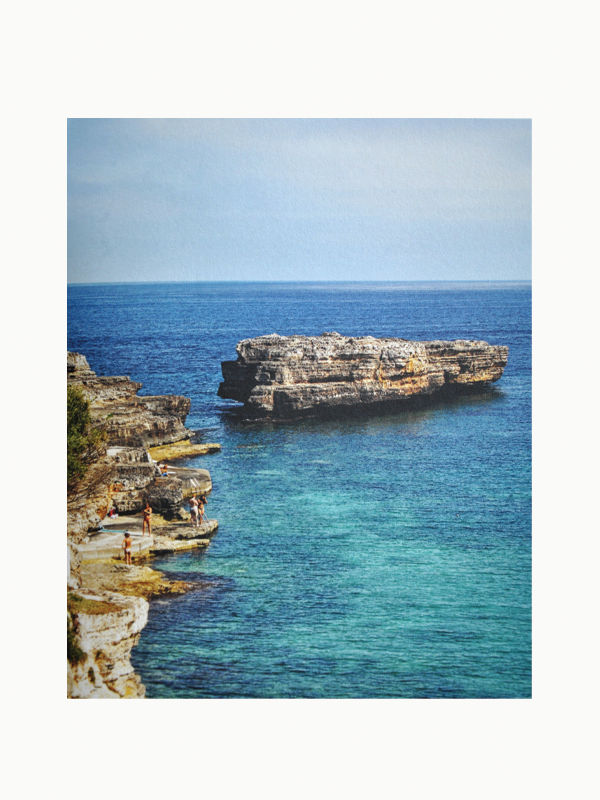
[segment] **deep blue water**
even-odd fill
[[[205,431],[204,440],[221,442],[222,453],[186,462],[210,469],[214,486],[207,510],[221,525],[208,550],[155,559],[154,565],[172,576],[199,579],[200,587],[187,595],[152,602],[149,621],[131,658],[151,697],[527,697],[531,695],[531,289],[529,284],[195,284],[69,286],[68,348],[85,354],[98,374],[127,374],[144,384],[141,394],[181,393],[193,398],[188,427]],[[506,373],[490,392],[445,405],[388,416],[276,425],[241,425],[222,413],[233,404],[217,397],[221,360],[234,359],[238,340],[271,332],[313,334],[334,330],[345,335],[397,336],[413,339],[473,338],[510,346]]]

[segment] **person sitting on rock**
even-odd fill
[[[143,520],[142,533],[144,534],[147,526],[149,536],[151,532],[151,521],[152,509],[147,501],[144,509],[143,510]]]
[[[161,463],[160,468],[161,477],[166,477],[168,474],[168,469],[166,463]]]
[[[128,566],[132,564],[131,557],[131,546],[132,542],[129,531],[127,531],[124,536],[123,545],[124,554],[125,562]]]
[[[190,504],[191,522],[194,526],[194,527],[198,527],[198,512],[199,504],[194,494],[189,501]]]

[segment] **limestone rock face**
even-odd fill
[[[70,538],[75,542],[81,542],[89,530],[98,527],[111,506],[111,489],[115,474],[113,460],[105,453],[96,461],[89,466],[87,472],[74,488],[69,491],[67,497],[67,528]]]
[[[147,447],[175,442],[189,437],[191,432],[184,427],[184,421],[190,409],[191,399],[180,396],[136,396],[142,384],[123,376],[98,376],[91,370],[85,356],[75,353],[67,353],[67,382],[80,385],[90,402],[90,410],[93,421],[101,424],[107,433],[107,439],[110,444],[135,447]]]
[[[86,655],[84,660],[76,665],[68,664],[68,696],[74,698],[95,698],[144,697],[145,689],[130,662],[131,651],[147,621],[149,604],[145,598],[133,596],[126,597],[120,594],[108,592],[81,595],[89,600],[108,604],[111,608],[110,613],[78,613],[72,615],[79,645]]]
[[[154,511],[159,513],[166,519],[176,519],[181,518],[184,500],[182,484],[181,480],[176,477],[157,478],[147,489],[148,502]]]
[[[145,505],[146,489],[155,479],[157,466],[151,461],[148,453],[144,448],[124,447],[112,447],[107,450],[108,457],[112,459],[114,466],[114,473],[112,491],[112,502],[115,508],[120,514],[138,511]]]
[[[246,418],[290,419],[344,412],[350,409],[397,409],[410,400],[435,394],[459,392],[487,385],[500,379],[507,362],[509,347],[491,345],[482,341],[411,341],[397,338],[345,337],[335,333],[325,333],[318,337],[268,335],[241,341],[237,346],[237,361],[222,362],[223,381],[219,387],[218,396],[243,402]]]
[[[221,451],[221,445],[217,443],[194,443],[187,440],[183,441],[157,447],[149,448],[148,452],[153,459],[157,461],[166,461],[199,455],[204,455]]]
[[[110,558],[121,554],[122,533],[108,531],[88,537],[89,533],[99,529],[112,505],[120,514],[115,530],[121,521],[130,527],[123,513],[140,511],[148,498],[154,511],[169,519],[186,519],[190,516],[184,507],[184,499],[195,492],[209,493],[213,487],[207,470],[170,466],[168,477],[163,478],[146,448],[176,442],[183,446],[193,433],[183,426],[191,401],[183,397],[136,397],[141,385],[123,377],[99,377],[91,370],[85,356],[75,353],[67,353],[67,383],[80,386],[88,398],[93,422],[106,432],[106,442],[98,450],[83,477],[69,487],[67,498],[67,586],[77,592],[79,607],[67,613],[81,655],[68,664],[68,696],[75,698],[143,697],[145,690],[130,662],[130,654],[147,619],[148,607],[147,597],[160,592],[184,590],[151,569],[109,562]],[[168,552],[208,543],[206,527],[192,530],[196,537],[191,542],[170,540],[161,549]],[[134,557],[142,551],[150,551],[152,537],[136,538],[132,545]]]
[[[164,498],[165,487],[161,484],[151,489],[156,482],[156,468],[146,448],[189,439],[192,433],[183,424],[190,409],[190,398],[178,396],[136,397],[141,384],[121,376],[97,376],[82,354],[68,352],[67,357],[67,383],[80,386],[89,400],[92,420],[106,432],[106,452],[90,466],[84,477],[68,495],[68,532],[75,541],[81,541],[88,531],[98,527],[112,504],[120,514],[141,511],[150,493],[156,500],[156,510],[164,510],[169,518],[179,515],[185,493],[186,483],[174,484]]]

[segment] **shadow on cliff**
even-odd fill
[[[409,398],[401,404],[382,404],[377,406],[345,408],[337,411],[329,409],[314,416],[304,415],[292,420],[288,419],[249,419],[244,416],[244,406],[236,404],[220,409],[221,420],[226,427],[234,429],[257,427],[264,431],[296,428],[301,427],[303,431],[342,428],[346,429],[352,423],[377,422],[384,426],[393,425],[413,426],[422,423],[437,413],[454,413],[468,409],[475,411],[502,401],[505,393],[495,385],[487,388],[474,390],[464,389],[459,392],[449,392],[439,393],[432,397]]]

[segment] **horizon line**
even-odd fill
[[[384,284],[439,283],[532,283],[532,278],[506,279],[421,279],[399,280],[305,280],[208,280],[204,279],[198,280],[158,280],[136,281],[83,281],[67,282],[67,287],[78,286],[136,285],[194,284],[312,284]]]

